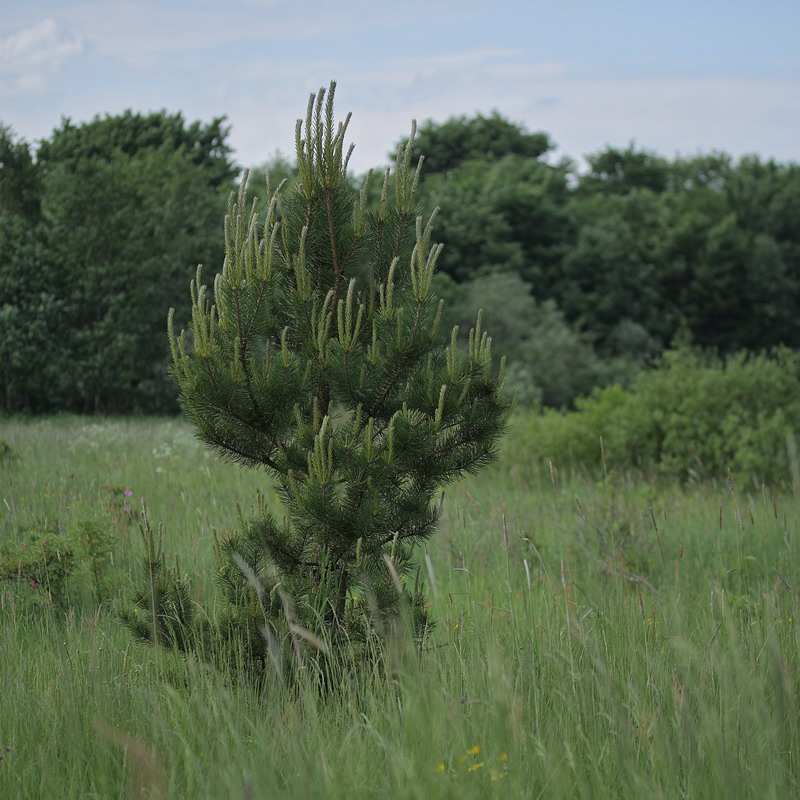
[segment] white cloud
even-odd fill
[[[86,39],[97,53],[120,60],[129,67],[137,68],[154,66],[159,56],[206,49],[228,43],[236,38],[224,13],[206,8],[193,9],[189,15],[184,9],[134,0],[113,3],[103,2],[80,3],[70,8],[70,18],[81,30]]]
[[[69,16],[98,53],[115,58],[133,69],[163,67],[163,59],[179,54],[196,53],[207,68],[209,52],[235,44],[245,54],[253,48],[276,42],[312,40],[321,37],[331,37],[358,29],[363,22],[341,13],[336,6],[309,9],[301,2],[287,3],[282,0],[249,0],[242,5],[242,1],[225,4],[199,4],[190,7],[151,0],[118,0],[112,3],[105,1],[78,2],[70,7]],[[241,57],[237,55],[220,68],[237,65]]]
[[[83,44],[81,37],[63,28],[51,17],[0,39],[0,96],[12,97],[24,94],[38,93],[44,90],[66,60],[82,52]]]

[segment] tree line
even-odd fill
[[[34,152],[4,127],[0,139],[0,406],[7,411],[164,412],[176,410],[175,392],[168,374],[168,349],[165,330],[168,307],[175,306],[182,319],[189,313],[185,290],[194,264],[220,264],[223,251],[221,222],[227,196],[239,171],[231,160],[223,119],[187,125],[181,115],[127,113],[77,126],[65,120]]]
[[[751,156],[736,160],[722,152],[670,159],[632,145],[624,149],[609,147],[588,156],[585,170],[568,159],[553,160],[554,144],[546,133],[530,132],[496,113],[422,124],[414,143],[414,157],[425,156],[418,196],[423,212],[439,207],[434,237],[444,243],[435,290],[446,301],[444,322],[467,330],[479,306],[495,342],[493,352],[508,355],[508,384],[527,400],[561,408],[599,384],[628,383],[661,352],[678,341],[725,353],[800,347],[800,322],[797,316],[800,268],[800,166]],[[35,148],[0,126],[0,408],[7,412],[69,410],[83,412],[170,412],[176,408],[165,328],[167,309],[174,306],[177,326],[185,324],[190,313],[186,287],[201,262],[212,275],[223,264],[223,210],[240,172],[231,155],[224,118],[188,124],[180,114],[127,112],[76,126],[67,120]],[[368,213],[377,213],[384,179],[378,168],[366,188]],[[274,180],[296,177],[294,162],[277,156],[268,164]],[[353,196],[362,188],[364,175],[352,178]],[[261,180],[253,179],[250,193],[263,195]]]

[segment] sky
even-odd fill
[[[227,115],[235,161],[244,166],[260,165],[278,151],[293,157],[295,120],[304,114],[309,94],[336,79],[336,113],[354,112],[349,131],[356,148],[350,164],[357,172],[388,163],[387,153],[410,130],[411,119],[443,121],[452,116],[499,113],[533,131],[546,131],[557,145],[554,158],[569,156],[577,161],[608,146],[624,148],[631,143],[669,157],[721,150],[739,156],[752,153],[784,161],[800,161],[800,2],[794,0],[405,0],[399,3],[380,0],[104,0],[0,0],[0,121],[30,143],[48,136],[64,115],[76,123],[124,111],[181,111],[189,122]]]

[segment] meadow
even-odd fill
[[[172,419],[50,417],[0,421],[0,437],[11,449],[0,461],[0,546],[49,532],[63,538],[98,531],[109,544],[101,558],[77,563],[63,598],[54,601],[40,581],[4,579],[0,589],[0,798],[522,797],[531,798],[784,798],[800,796],[800,652],[796,605],[800,580],[796,542],[800,504],[791,475],[766,487],[745,476],[686,484],[619,470],[610,462],[584,474],[534,460],[524,448],[526,417],[517,415],[496,465],[446,490],[440,529],[419,556],[436,626],[421,652],[400,636],[390,642],[386,665],[368,669],[326,696],[302,683],[292,692],[272,682],[263,691],[199,661],[136,642],[116,618],[138,564],[142,503],[153,526],[163,525],[163,550],[192,580],[196,599],[214,603],[212,532],[228,530],[269,483],[265,475],[223,463],[195,440],[187,423]]]

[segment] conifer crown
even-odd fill
[[[191,286],[193,309],[189,333],[174,337],[172,315],[169,324],[174,376],[179,386],[181,406],[202,439],[224,457],[250,467],[262,467],[271,475],[284,512],[278,520],[263,496],[250,519],[218,541],[219,581],[229,605],[226,630],[233,619],[246,633],[254,656],[263,656],[270,642],[292,643],[298,653],[298,630],[326,646],[364,643],[408,607],[419,635],[429,624],[419,582],[410,590],[404,577],[412,569],[414,547],[434,533],[439,513],[433,498],[444,485],[491,462],[511,409],[500,393],[502,374],[493,370],[490,339],[478,319],[465,352],[457,343],[457,330],[441,332],[441,304],[431,286],[441,246],[432,242],[434,215],[423,221],[415,197],[423,159],[411,168],[414,131],[398,153],[395,173],[385,172],[379,201],[370,204],[368,190],[371,172],[358,193],[348,182],[345,137],[350,116],[337,125],[334,119],[335,82],[311,96],[305,118],[296,124],[298,182],[272,189],[267,175],[267,210],[263,221],[247,199],[246,178],[230,200],[225,223],[225,261],[210,293],[198,274]]]

